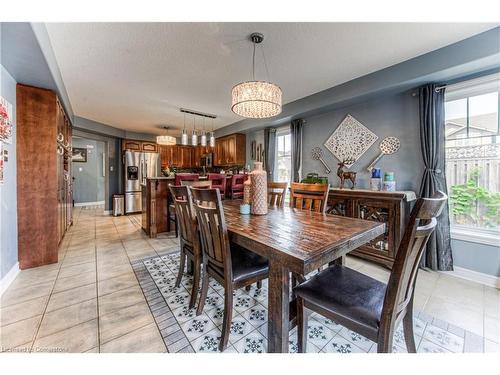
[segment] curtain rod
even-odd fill
[[[446,88],[447,86],[445,85],[441,85],[443,86],[439,86],[435,87],[434,91],[436,92],[440,92],[439,91]],[[417,96],[418,96],[418,91],[415,91],[410,94],[414,97]]]

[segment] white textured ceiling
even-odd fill
[[[158,127],[164,124],[182,129],[184,116],[178,110],[183,107],[217,115],[216,127],[225,126],[241,119],[230,111],[230,90],[237,83],[251,78],[251,43],[246,39],[251,32],[262,32],[266,36],[263,44],[271,81],[282,87],[283,102],[287,103],[442,47],[494,27],[492,24],[456,23],[431,24],[411,23],[48,23],[47,28],[60,70],[75,114],[90,119],[130,131],[158,134],[162,132]],[[261,55],[257,54],[256,79],[267,79]],[[193,121],[190,117],[188,121],[190,129]]]

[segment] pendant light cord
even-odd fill
[[[252,78],[254,82],[255,80],[255,66],[256,48],[256,44],[257,43],[253,42],[253,46],[252,65]],[[270,81],[270,78],[267,62],[264,51],[263,46],[260,46],[263,58],[265,68],[266,72],[267,80]]]
[[[255,58],[256,48],[256,44],[257,43],[253,42],[253,50],[252,67],[252,78],[254,82],[255,80]]]
[[[269,76],[270,77],[268,69],[267,61],[266,60],[264,50],[262,45],[261,48],[263,58],[266,71],[267,79],[269,82],[270,80]]]

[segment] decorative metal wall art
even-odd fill
[[[324,165],[327,174],[331,173],[331,169],[328,166],[323,159],[323,150],[319,147],[314,147],[311,152],[311,155],[314,160],[318,160]]]
[[[399,150],[400,146],[400,141],[398,138],[394,137],[385,137],[381,142],[379,146],[381,152],[372,162],[368,167],[367,170],[371,172],[375,165],[384,155],[388,155],[396,153]]]
[[[350,167],[355,162],[365,153],[378,138],[378,136],[368,129],[352,116],[348,114],[332,134],[327,140],[324,145],[339,161],[344,162],[346,167]],[[351,164],[347,164],[347,162],[351,162]]]

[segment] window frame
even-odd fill
[[[462,95],[454,93],[464,88],[478,87],[485,83],[500,79],[500,74],[495,74],[490,76],[484,77],[478,79],[457,83],[458,88],[454,90],[454,85],[449,86],[445,92],[445,102],[463,99],[467,99],[466,114],[466,132],[467,136],[463,138],[445,138],[445,142],[448,141],[467,140],[476,138],[496,137],[500,136],[500,88],[488,90],[486,92],[497,92],[497,132],[491,135],[473,136],[469,137],[470,131],[470,105],[469,101],[471,97],[483,95],[479,93],[466,93]],[[499,238],[500,230],[487,228],[479,228],[458,224],[454,224],[451,219],[452,214],[451,209],[449,213],[450,221],[450,235],[452,239],[483,244],[493,246],[499,247],[500,243]],[[452,98],[446,100],[446,95],[452,95]],[[445,123],[446,125],[446,116]]]
[[[281,137],[288,135],[291,135],[291,130],[289,126],[285,126],[276,129],[275,138],[275,157],[274,155],[275,162],[275,166],[274,171],[273,180],[276,181],[278,170],[277,166],[278,164],[278,138]],[[287,181],[290,185],[292,176],[291,177],[292,170],[290,164],[290,179],[291,180]],[[290,150],[290,158],[291,156],[291,148]]]

